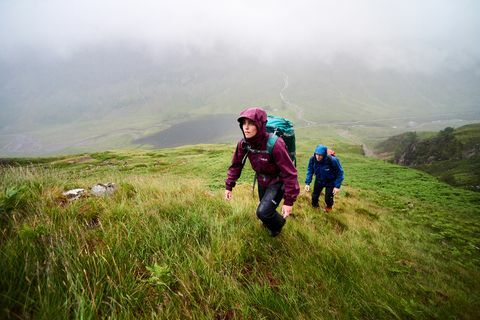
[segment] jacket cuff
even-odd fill
[[[291,200],[293,199],[285,199],[284,201],[284,205],[291,206],[293,206],[294,201]]]
[[[229,191],[232,191],[233,188],[229,185],[227,183],[225,189]]]

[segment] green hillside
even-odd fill
[[[377,145],[377,152],[383,153],[383,157],[390,159],[396,163],[413,167],[427,172],[454,186],[458,186],[480,191],[480,123],[460,127],[455,129],[449,127],[437,133],[431,132],[424,132],[419,134],[415,132],[409,132],[394,136]]]
[[[2,161],[0,185],[0,255],[0,318],[64,319],[69,318],[95,319],[99,318],[146,319],[353,319],[457,318],[476,319],[480,316],[480,222],[480,193],[451,187],[422,172],[362,156],[360,147],[310,129],[298,131],[298,153],[299,181],[304,181],[306,163],[319,139],[335,148],[347,175],[333,213],[328,215],[309,206],[309,194],[301,193],[282,235],[271,239],[255,217],[256,200],[251,193],[251,169],[243,175],[230,203],[223,200],[223,180],[233,152],[234,145],[200,145],[158,150],[114,151],[44,159],[11,159]],[[112,181],[118,185],[117,191],[110,197],[87,196],[70,203],[61,195],[63,191],[74,188],[89,188],[96,183]]]
[[[136,139],[148,137],[177,124],[186,123],[206,115],[236,114],[247,106],[260,106],[289,118],[298,126],[308,123],[327,124],[367,125],[371,130],[384,123],[392,136],[392,127],[399,128],[414,122],[420,130],[425,130],[424,125],[434,121],[471,120],[480,118],[478,107],[480,99],[480,72],[476,69],[444,71],[432,74],[408,73],[366,66],[355,57],[340,56],[327,63],[316,59],[293,59],[280,58],[267,62],[225,48],[211,53],[193,51],[187,53],[180,48],[170,48],[155,57],[137,47],[107,45],[79,51],[67,59],[46,61],[34,55],[21,57],[12,64],[0,62],[0,156],[41,156],[134,147]],[[216,143],[220,141],[205,139],[201,142]]]

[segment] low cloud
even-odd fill
[[[215,50],[220,46],[265,60],[295,56],[305,59],[312,58],[328,61],[338,55],[347,53],[363,61],[372,68],[389,67],[408,71],[409,69],[430,72],[440,68],[457,68],[478,63],[480,55],[480,2],[464,0],[454,1],[447,0],[403,1],[372,0],[362,1],[347,0],[317,1],[302,0],[290,1],[195,1],[191,0],[159,1],[148,0],[138,1],[89,0],[77,1],[53,0],[40,2],[31,0],[18,1],[8,0],[0,3],[0,39],[3,48],[0,58],[7,59],[23,51],[32,50],[57,57],[67,58],[82,48],[124,41],[142,46],[154,54],[174,45],[206,51]]]

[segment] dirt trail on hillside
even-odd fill
[[[285,92],[286,90],[289,86],[289,78],[287,74],[283,73],[284,86],[280,92],[279,94],[281,99],[286,106],[292,108],[295,112],[297,116],[298,119],[304,123],[304,126],[311,126],[316,124],[316,122],[306,119],[303,116],[304,113],[303,108],[298,105],[291,102],[287,97]]]

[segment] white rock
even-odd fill
[[[115,191],[116,187],[114,183],[109,182],[105,184],[98,183],[100,184],[98,184],[94,185],[91,189],[92,194],[96,196],[100,196],[109,195],[113,193]]]
[[[74,200],[78,199],[81,195],[85,193],[85,189],[79,188],[75,189],[72,189],[62,193],[62,194],[68,198],[68,200]]]

